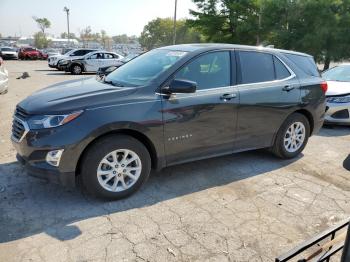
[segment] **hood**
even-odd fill
[[[331,81],[330,81],[327,81],[328,87],[326,94],[326,96],[332,96],[341,95],[350,94],[350,82]]]
[[[24,109],[28,114],[52,114],[69,112],[89,108],[118,103],[118,99],[128,95],[136,91],[136,88],[124,87],[117,87],[97,81],[94,77],[67,81],[52,85],[36,92],[31,95],[18,104],[18,106]]]

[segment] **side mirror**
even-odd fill
[[[175,79],[170,83],[169,88],[162,90],[165,92],[170,94],[173,93],[193,93],[196,91],[197,87],[197,83],[192,81],[180,79]]]

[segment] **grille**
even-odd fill
[[[18,107],[16,107],[15,114],[14,113],[15,117],[16,117],[20,119],[25,120],[28,116],[28,115],[22,108]]]
[[[28,131],[28,129],[27,125],[24,121],[28,116],[28,115],[22,108],[18,107],[17,107],[15,111],[12,126],[12,139],[17,142],[20,142],[24,137]]]

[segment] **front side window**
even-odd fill
[[[222,52],[216,52],[205,54],[184,66],[181,70],[176,73],[174,78],[193,81],[197,83],[197,89],[208,89],[212,88],[230,86],[230,55],[228,51],[224,51]]]
[[[116,85],[131,86],[142,86],[146,85],[159,76],[163,72],[170,68],[174,63],[187,54],[187,52],[181,51],[177,51],[162,49],[155,49],[144,54],[134,59],[120,67],[111,73],[105,78],[106,82],[109,81]]]
[[[88,58],[91,59],[103,59],[103,53],[96,53],[92,55]]]
[[[271,81],[275,80],[274,64],[273,60],[273,56],[270,54],[258,52],[250,51],[240,51],[239,53],[241,69],[242,84],[246,84],[262,82]]]

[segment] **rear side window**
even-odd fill
[[[307,74],[311,76],[315,76],[319,77],[320,75],[318,71],[317,67],[313,58],[309,56],[305,56],[292,54],[284,53],[284,55],[300,68],[302,70]]]
[[[279,59],[274,56],[274,62],[276,74],[276,79],[280,80],[289,77],[291,75],[287,68],[284,65]]]
[[[261,82],[271,81],[275,80],[274,64],[273,57],[271,54],[257,52],[249,51],[240,51],[239,53],[241,69],[242,84],[245,84]]]

